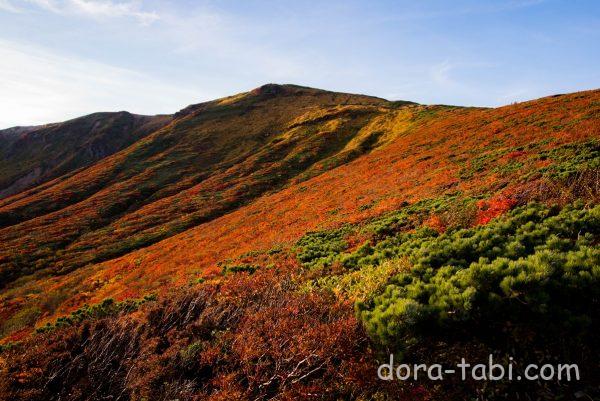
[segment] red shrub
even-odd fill
[[[502,196],[497,198],[488,200],[480,200],[477,204],[478,209],[476,221],[476,224],[481,225],[486,224],[492,219],[501,215],[505,213],[517,204],[516,200],[509,197]]]

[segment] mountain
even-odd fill
[[[9,254],[0,263],[0,281],[5,285],[18,277],[35,272],[65,273],[83,265],[121,255],[220,216],[241,206],[269,191],[274,191],[293,181],[300,181],[357,157],[383,140],[380,134],[362,129],[373,119],[391,107],[383,100],[364,96],[340,94],[293,86],[267,85],[249,93],[189,107],[176,114],[171,122],[121,151],[104,158],[89,168],[47,183],[35,189],[0,201],[0,238]]]
[[[505,301],[521,290],[530,306],[539,300],[527,298],[531,283],[509,291],[516,279],[481,284],[475,272],[468,290],[437,289],[429,295],[419,292],[443,282],[463,284],[466,274],[454,272],[480,262],[490,272],[512,254],[527,272],[529,257],[548,271],[541,252],[552,250],[555,259],[571,258],[562,265],[588,269],[596,253],[600,117],[600,90],[553,96],[497,108],[426,105],[289,85],[269,84],[248,92],[187,107],[173,115],[149,117],[124,113],[99,113],[62,123],[0,131],[0,187],[4,196],[0,201],[0,336],[14,362],[0,356],[0,378],[24,373],[21,383],[11,378],[0,390],[15,399],[45,399],[48,389],[79,399],[93,387],[96,397],[112,397],[116,388],[129,399],[187,398],[202,393],[201,399],[250,399],[308,399],[313,371],[330,372],[315,387],[337,399],[354,399],[363,392],[373,398],[377,382],[359,384],[360,369],[371,369],[378,347],[392,347],[410,337],[413,345],[427,337],[424,348],[413,348],[413,357],[442,340],[395,330],[407,320],[404,309],[441,299],[417,312],[431,328],[460,311],[465,323],[493,315],[487,303],[481,304],[482,315],[472,318],[466,303],[484,302],[476,295],[502,283]],[[598,301],[591,288],[580,300],[558,282],[546,299],[573,299],[563,314],[583,313],[580,321],[594,321],[577,307]],[[299,357],[288,370],[289,380],[276,371],[249,371],[280,357],[277,344],[288,344]],[[518,336],[535,328],[518,326],[519,322],[539,322],[520,309],[510,309],[506,322],[501,304],[488,327],[520,327]],[[447,348],[460,351],[456,338],[471,338],[451,324],[441,328],[456,335]],[[467,349],[484,354],[488,333],[472,339]],[[344,391],[335,383],[335,364],[348,369]],[[110,367],[85,368],[71,364],[74,356]],[[414,286],[401,302],[394,298],[411,279]],[[114,362],[95,350],[115,346]],[[52,369],[55,363],[72,372],[68,380]],[[41,358],[35,340],[47,345],[48,359]],[[442,391],[472,391],[466,383]],[[94,375],[111,378],[106,385],[94,382]],[[391,386],[382,392],[419,391]],[[289,329],[297,333],[290,341],[284,335]],[[115,365],[128,364],[131,375]],[[292,364],[284,358],[272,366]],[[484,238],[474,247],[472,238]]]
[[[17,127],[0,130],[0,199],[20,192],[87,166],[128,146],[164,125],[170,120],[170,116],[157,116],[153,117],[136,115],[125,112],[116,113],[96,113],[62,123],[52,124],[36,127]]]

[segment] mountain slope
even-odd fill
[[[287,85],[267,85],[253,91],[188,107],[169,118],[169,122],[123,149],[96,162],[0,201],[0,399],[23,400],[169,399],[194,400],[297,400],[364,401],[406,399],[567,399],[599,396],[598,349],[600,282],[600,90],[554,96],[494,109],[420,105]],[[458,356],[486,364],[490,354],[501,364],[515,357],[515,374],[522,375],[525,363],[552,360],[578,364],[581,381],[478,381],[445,376],[443,381],[380,381],[375,373],[390,353],[407,362],[454,365]]]
[[[461,108],[390,103],[380,99],[334,93],[291,86],[266,86],[256,91],[191,107],[175,116],[175,121],[126,149],[85,170],[23,198],[3,203],[0,213],[16,218],[1,230],[3,283],[6,288],[3,307],[6,317],[24,308],[36,311],[19,324],[7,318],[4,333],[87,303],[100,302],[104,297],[128,298],[201,277],[213,277],[221,272],[219,262],[240,257],[245,253],[293,242],[308,230],[367,219],[410,203],[447,194],[460,194],[484,198],[525,191],[520,186],[542,184],[553,168],[567,169],[580,151],[597,152],[599,90],[543,99],[496,109]],[[577,162],[585,167],[586,158]]]
[[[232,210],[267,191],[275,190],[293,179],[304,179],[367,152],[380,141],[379,134],[360,131],[374,117],[383,113],[391,106],[384,100],[364,96],[340,94],[301,87],[268,85],[248,93],[190,107],[174,115],[173,121],[124,150],[104,159],[88,168],[0,202],[0,239],[5,244],[0,260],[0,281],[4,284],[29,273],[63,273],[86,264],[107,259],[150,244]]]
[[[164,125],[170,120],[170,116],[147,116],[135,115],[125,112],[97,113],[64,122],[36,127],[16,127],[0,131],[0,199],[7,197],[91,164],[124,148]]]

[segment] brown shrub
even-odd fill
[[[315,399],[315,393],[320,400],[359,399],[381,391],[376,374],[376,357],[349,303],[341,303],[330,293],[317,292],[308,294],[297,291],[297,273],[291,268],[263,269],[252,275],[244,273],[231,276],[221,284],[205,284],[181,290],[170,299],[144,306],[140,312],[92,321],[34,337],[13,349],[4,351],[6,366],[0,373],[0,399],[23,400],[130,400],[209,400],[292,400]],[[394,389],[394,394],[400,394],[400,389]]]

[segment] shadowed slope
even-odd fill
[[[62,175],[87,166],[124,148],[164,125],[170,120],[171,116],[147,116],[135,115],[125,112],[97,113],[64,122],[35,127],[15,127],[0,131],[0,199],[4,198],[58,177]]]

